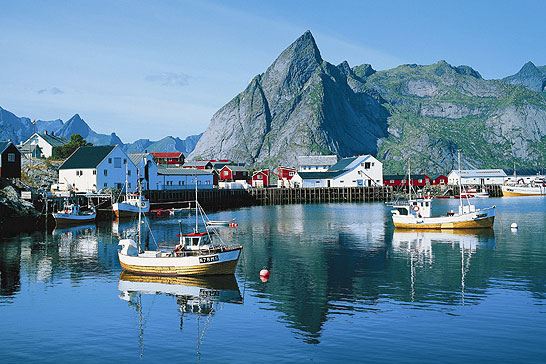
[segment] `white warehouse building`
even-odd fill
[[[195,183],[197,183],[197,189],[210,189],[214,188],[214,177],[215,171],[208,169],[178,168],[168,168],[159,166],[157,170],[157,179],[158,183],[156,189],[161,190],[195,189]]]
[[[505,172],[501,169],[480,169],[476,170],[460,170],[460,175],[458,170],[453,170],[449,173],[448,178],[448,185],[458,185],[460,176],[462,185],[503,185],[504,181],[507,176]]]
[[[370,155],[364,155],[355,157],[347,158],[342,159],[325,171],[311,172],[298,171],[292,179],[294,186],[306,188],[319,187],[362,187],[383,186],[383,174],[382,163]]]
[[[123,189],[127,174],[128,187],[129,191],[135,190],[137,186],[137,170],[135,165],[127,155],[117,146],[83,146],[78,148],[59,168],[59,183],[67,183],[77,192],[96,192],[105,188],[112,188]]]

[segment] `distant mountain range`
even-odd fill
[[[254,167],[275,167],[279,165],[296,165],[296,156],[301,155],[335,154],[341,157],[370,153],[382,160],[386,174],[404,172],[406,160],[410,157],[414,172],[445,173],[457,165],[457,149],[463,153],[463,168],[511,168],[515,162],[520,168],[546,166],[546,66],[535,67],[530,61],[516,74],[501,80],[484,80],[479,72],[468,66],[453,66],[444,61],[429,65],[408,64],[384,71],[376,71],[368,64],[351,67],[346,61],[336,66],[323,60],[312,34],[308,31],[283,51],[264,73],[257,75],[243,91],[217,111],[189,158],[224,158],[238,160]]]
[[[109,135],[97,133],[91,129],[87,123],[76,113],[72,118],[65,122],[60,119],[46,121],[44,120],[37,120],[36,125],[36,131],[40,133],[47,131],[48,133],[69,138],[73,134],[79,134],[88,142],[98,145],[120,145],[127,153],[132,153],[148,151],[169,152],[176,151],[183,152],[186,156],[191,153],[201,135],[192,135],[183,140],[177,137],[168,136],[158,141],[152,141],[148,139],[140,139],[132,143],[124,144],[121,140],[114,132]],[[0,140],[6,140],[10,139],[17,144],[24,142],[34,133],[35,127],[29,118],[16,116],[12,113],[0,107]]]

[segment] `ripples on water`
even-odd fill
[[[212,219],[225,220],[237,217],[238,229],[221,228],[224,240],[241,242],[245,249],[235,277],[157,279],[121,274],[116,247],[119,237],[135,230],[134,222],[106,223],[3,239],[0,245],[0,320],[2,324],[0,362],[156,362],[170,360],[189,362],[342,362],[367,362],[430,363],[445,362],[546,363],[543,347],[546,330],[545,308],[546,200],[541,198],[477,200],[478,205],[498,204],[503,226],[497,221],[494,231],[460,232],[393,231],[388,210],[383,204],[332,204],[256,207],[210,214]],[[180,218],[185,228],[190,229],[195,217],[189,215],[150,220],[154,235],[146,237],[153,249],[155,238],[162,247],[173,246]],[[435,208],[438,213],[452,209],[457,201],[439,201]],[[259,279],[259,270],[268,266],[272,275],[266,284]],[[519,223],[518,232],[509,231],[511,222]]]

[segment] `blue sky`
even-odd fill
[[[0,85],[0,106],[20,116],[46,120],[59,118],[66,120],[77,112],[98,132],[107,133],[114,131],[126,142],[141,138],[159,139],[167,135],[185,136],[205,131],[214,112],[243,90],[255,75],[263,72],[283,50],[307,29],[311,30],[325,60],[335,64],[347,59],[351,66],[369,62],[379,71],[407,63],[430,64],[442,59],[454,65],[467,64],[478,70],[486,78],[501,78],[515,73],[529,60],[538,65],[546,65],[546,22],[546,1],[465,1],[451,2],[429,1],[220,1],[53,1],[4,1],[0,15]]]

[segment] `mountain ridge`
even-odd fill
[[[387,173],[402,172],[408,158],[414,160],[416,172],[443,173],[455,167],[457,150],[463,151],[463,165],[479,168],[508,167],[514,162],[522,166],[535,167],[541,160],[546,162],[546,99],[542,93],[512,79],[486,80],[469,65],[453,66],[444,61],[429,65],[406,64],[389,70],[375,71],[369,63],[351,67],[346,61],[335,66],[323,60],[312,34],[307,31],[283,51],[264,72],[254,77],[247,87],[214,114],[209,125],[189,158],[227,158],[245,162],[253,168],[269,167],[274,168],[280,164],[296,165],[296,155],[333,154],[343,157],[359,154],[374,154],[381,160]],[[519,76],[529,74],[540,75],[543,68],[537,67],[535,72],[528,66]]]

